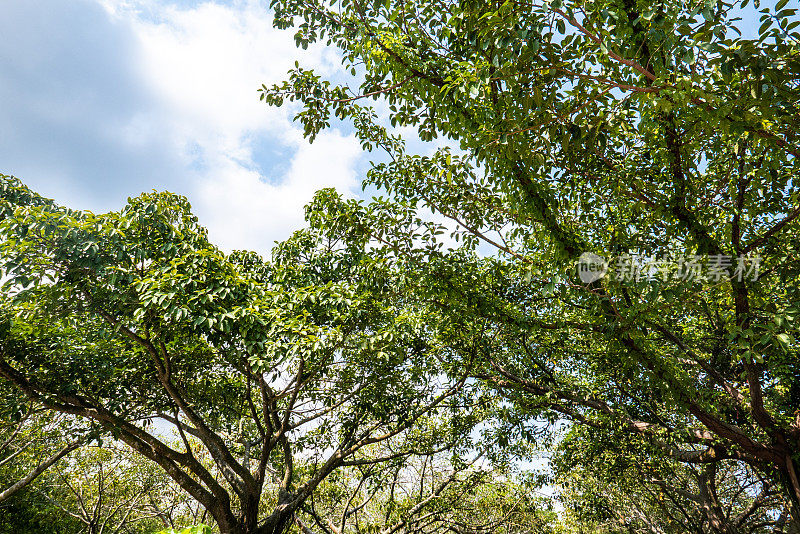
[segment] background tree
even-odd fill
[[[743,462],[728,460],[700,465],[690,465],[663,457],[660,449],[653,450],[652,444],[637,435],[623,432],[608,435],[602,442],[595,436],[585,436],[586,427],[576,426],[560,441],[553,463],[555,477],[568,515],[576,518],[579,525],[592,525],[596,531],[658,533],[772,533],[785,532],[790,505],[775,484]]]
[[[83,525],[59,509],[30,487],[28,487],[0,505],[0,534],[60,534],[67,532],[79,533]]]
[[[520,475],[508,466],[503,467],[487,461],[484,454],[477,453],[468,461],[453,458],[451,449],[439,453],[406,456],[386,465],[357,466],[339,473],[325,482],[303,509],[301,530],[306,533],[343,534],[365,532],[384,534],[463,534],[504,533],[533,534],[554,532],[559,520],[551,505],[537,493],[538,485],[533,478]]]
[[[151,533],[163,526],[171,526],[177,518],[176,507],[182,508],[179,512],[186,512],[185,498],[176,502],[168,502],[168,498],[174,494],[170,485],[170,480],[156,466],[128,450],[108,447],[87,446],[70,455],[57,470],[38,482],[34,490],[54,506],[81,524],[80,532],[91,534]],[[168,519],[165,512],[169,508],[172,513]]]
[[[0,385],[0,481],[0,505],[31,484],[39,476],[88,440],[88,432],[73,418],[69,418],[46,409],[37,403],[27,400],[13,389]]]
[[[799,19],[786,0],[767,6],[736,1],[555,0],[551,1],[364,1],[273,0],[277,27],[295,27],[299,46],[323,39],[342,50],[345,66],[364,73],[358,87],[337,86],[298,66],[283,84],[262,88],[262,99],[275,106],[294,99],[304,104],[297,116],[310,140],[335,117],[351,119],[365,148],[384,148],[390,160],[375,165],[365,182],[389,192],[397,210],[413,211],[424,205],[455,222],[468,249],[481,244],[498,252],[485,260],[463,251],[446,254],[431,247],[425,261],[406,262],[420,286],[410,292],[439,312],[441,321],[487,332],[477,375],[515,403],[518,418],[568,419],[588,427],[587,437],[620,428],[651,441],[666,456],[698,467],[730,459],[744,462],[774,481],[793,508],[788,528],[800,532],[800,370],[796,337],[799,312],[797,234],[800,197],[797,180],[800,85]],[[411,254],[413,236],[387,216],[381,200],[372,209],[331,202],[324,208],[394,253]],[[415,126],[422,141],[444,136],[460,149],[439,148],[432,157],[409,154],[401,139],[385,130],[390,125]],[[586,284],[575,275],[574,261],[589,250],[630,271]],[[736,26],[738,15],[761,18],[755,37],[744,37]],[[382,117],[363,103],[365,98],[385,99]],[[692,276],[687,260],[704,265],[703,277]],[[643,268],[636,257],[662,261]]]

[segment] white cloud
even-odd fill
[[[224,244],[226,248],[247,248],[268,252],[275,240],[287,236],[291,231],[300,227],[303,221],[303,207],[312,197],[315,191],[325,187],[333,187],[345,194],[359,182],[354,168],[362,150],[352,136],[344,136],[337,132],[324,132],[312,145],[302,144],[295,155],[290,168],[279,184],[265,183],[257,172],[247,170],[229,160],[219,162],[218,169],[224,174],[224,179],[207,179],[202,183],[199,193],[200,206],[199,215],[208,224],[211,241]]]
[[[120,136],[124,142],[135,144],[156,135],[183,156],[188,171],[196,176],[194,191],[177,191],[188,195],[212,239],[225,249],[248,248],[267,254],[272,244],[302,225],[303,207],[320,187],[335,187],[346,195],[360,183],[355,171],[361,152],[357,140],[336,130],[325,131],[309,146],[291,119],[291,110],[271,108],[259,102],[257,90],[261,83],[279,82],[296,60],[324,74],[334,73],[340,61],[333,50],[318,45],[304,52],[295,47],[292,32],[273,29],[271,17],[263,2],[241,2],[228,6],[208,2],[188,9],[155,3],[105,0],[102,4],[113,18],[129,23],[139,42],[138,73],[155,96],[157,106],[133,117]],[[287,169],[283,175],[265,176],[271,169]]]

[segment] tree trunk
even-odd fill
[[[228,508],[215,500],[213,506],[205,508],[216,522],[221,534],[250,534],[241,528],[241,525],[235,518]]]
[[[791,459],[791,457],[787,457],[787,464],[786,468],[780,470],[780,478],[790,503],[790,516],[786,523],[786,530],[787,534],[800,534],[800,487],[798,487],[797,474],[799,470],[796,462]]]
[[[292,513],[273,513],[261,527],[252,531],[252,534],[284,534],[289,528],[291,524]]]
[[[791,504],[791,509],[790,516],[787,521],[786,526],[786,534],[800,534],[800,505],[794,499]]]
[[[214,517],[221,534],[285,534],[291,525],[293,512],[286,509],[273,512],[264,522],[260,527],[258,524],[258,503],[255,499],[247,506],[239,520],[225,519],[226,515],[223,513],[222,521],[212,512],[212,516]]]

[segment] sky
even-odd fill
[[[341,74],[337,50],[316,45],[305,51],[296,48],[292,32],[274,29],[266,0],[3,0],[0,21],[0,173],[15,175],[36,191],[69,207],[103,212],[122,208],[127,198],[152,189],[171,191],[188,197],[212,241],[224,250],[249,249],[267,255],[275,242],[303,225],[303,207],[320,187],[333,187],[346,196],[361,196],[360,183],[374,154],[363,153],[350,128],[341,124],[322,132],[310,145],[292,119],[294,107],[270,108],[258,100],[258,87],[282,81],[296,60],[327,78]],[[743,22],[745,33],[757,23],[753,13],[747,13]],[[407,139],[416,137],[412,129],[403,130]],[[431,153],[437,143],[422,151]]]
[[[336,75],[340,65],[337,51],[320,46],[304,51],[295,47],[292,31],[274,30],[266,1],[66,0],[3,0],[0,22],[0,173],[15,175],[39,193],[69,207],[100,212],[120,209],[129,197],[153,189],[171,191],[188,197],[212,241],[225,250],[248,249],[267,254],[276,240],[284,239],[303,224],[303,207],[322,187],[334,187],[346,196],[357,196],[369,161],[351,132],[337,126],[321,133],[312,145],[303,139],[300,127],[292,121],[292,108],[271,108],[259,101],[257,88],[282,81],[295,60],[325,76]]]

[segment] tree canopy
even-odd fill
[[[450,2],[273,0],[277,27],[293,28],[299,46],[322,40],[342,50],[345,68],[353,68],[354,84],[336,85],[297,65],[285,82],[261,88],[267,104],[302,103],[297,117],[310,140],[335,118],[351,120],[365,149],[383,149],[388,159],[373,166],[365,181],[391,195],[368,208],[329,202],[328,213],[344,213],[365,236],[400,255],[425,259],[404,264],[420,282],[414,291],[420,301],[436,302],[440,320],[481,328],[485,333],[475,375],[514,403],[516,418],[568,419],[585,439],[601,440],[620,433],[641,436],[663,456],[693,468],[733,461],[756,470],[779,486],[791,516],[787,529],[800,529],[800,363],[796,341],[799,309],[797,239],[800,204],[797,176],[800,58],[797,12],[783,0],[769,6],[743,1],[644,2],[635,0]],[[405,225],[391,223],[384,213],[426,208],[451,220],[464,247],[456,252],[434,247],[422,251]],[[445,139],[433,153],[414,154],[390,126],[414,126],[421,140]],[[584,280],[574,267],[588,252],[602,275]],[[755,35],[747,35],[741,18],[760,18]]]

